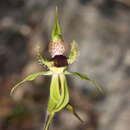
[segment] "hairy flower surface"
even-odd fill
[[[51,40],[49,44],[49,51],[52,58],[50,59],[52,60],[45,60],[38,52],[38,60],[42,65],[46,65],[48,67],[49,71],[45,72],[40,72],[34,73],[28,76],[20,82],[15,85],[12,89],[11,92],[11,96],[17,88],[25,82],[27,81],[31,81],[35,79],[39,76],[45,75],[52,76],[51,80],[50,89],[50,95],[48,103],[46,120],[45,123],[43,130],[49,130],[49,128],[50,124],[56,113],[60,111],[65,108],[66,109],[71,112],[82,122],[84,122],[76,112],[74,107],[71,105],[67,81],[66,79],[66,75],[72,75],[83,80],[85,80],[91,83],[95,86],[96,86],[99,91],[102,92],[102,89],[93,81],[87,76],[86,75],[75,72],[71,72],[67,71],[67,69],[68,65],[73,63],[76,59],[78,55],[78,47],[76,42],[74,40],[71,44],[71,49],[70,54],[67,58],[64,54],[65,51],[64,40],[63,40],[61,28],[58,20],[57,9],[56,10],[56,14],[53,29],[52,31]]]

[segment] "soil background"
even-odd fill
[[[71,96],[71,103],[76,107],[77,111],[85,121],[83,125],[70,113],[65,110],[58,113],[55,117],[52,127],[53,130],[130,130],[130,0],[0,0],[0,130],[42,130],[43,128],[49,92],[50,77],[43,76],[30,83],[26,83],[14,93],[13,97],[10,96],[10,91],[13,85],[31,73],[46,70],[43,66],[39,65],[36,58],[36,50],[37,46],[40,46],[42,55],[49,58],[48,49],[48,44],[50,40],[50,36],[55,12],[55,7],[58,6],[59,12],[60,22],[63,28],[65,42],[68,49],[66,55],[68,55],[70,50],[70,44],[72,40],[76,40],[79,46],[80,54],[78,58],[74,64],[69,66],[69,70],[87,74],[103,87],[104,94],[100,94],[94,87],[84,81],[79,80],[72,77],[67,77]]]

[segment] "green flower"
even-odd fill
[[[49,128],[50,124],[56,113],[57,112],[61,111],[62,109],[66,109],[71,112],[82,122],[84,122],[76,112],[74,107],[70,104],[70,99],[67,81],[66,79],[66,75],[71,75],[86,81],[91,83],[95,86],[96,86],[99,91],[102,92],[102,89],[93,81],[86,75],[75,72],[71,72],[67,71],[67,69],[68,65],[73,63],[76,59],[78,55],[78,47],[76,42],[74,40],[71,44],[71,49],[70,54],[67,58],[64,54],[65,50],[64,42],[60,25],[58,19],[57,8],[56,10],[55,20],[54,24],[51,37],[51,40],[49,44],[49,51],[51,55],[51,60],[47,60],[40,55],[40,52],[38,52],[38,60],[42,65],[46,65],[48,67],[49,71],[45,72],[42,72],[34,73],[28,76],[23,80],[15,85],[12,89],[11,92],[11,96],[17,88],[21,85],[27,81],[31,81],[35,79],[40,76],[46,75],[48,76],[52,76],[50,87],[50,95],[47,110],[47,115],[44,127],[44,130],[49,130]]]

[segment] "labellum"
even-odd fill
[[[51,60],[45,60],[38,52],[38,60],[42,65],[46,65],[48,67],[49,71],[45,72],[40,72],[34,73],[28,76],[23,80],[15,85],[12,89],[11,92],[11,96],[17,88],[25,82],[27,81],[31,81],[35,79],[39,76],[48,75],[48,76],[52,76],[51,80],[50,89],[50,95],[48,103],[46,118],[43,130],[49,130],[49,127],[56,113],[64,109],[66,109],[74,114],[75,117],[82,122],[84,122],[76,112],[75,108],[71,105],[70,101],[69,90],[67,82],[66,75],[71,75],[81,79],[89,82],[96,86],[99,91],[102,92],[103,92],[101,88],[93,81],[86,75],[75,72],[71,72],[67,71],[67,69],[68,65],[73,63],[76,59],[78,55],[78,47],[76,42],[74,40],[71,44],[71,49],[70,54],[67,58],[64,54],[65,50],[64,40],[63,40],[61,28],[59,23],[58,18],[57,7],[56,9],[56,13],[55,17],[54,24],[51,36],[51,40],[49,44],[49,51],[51,56]]]

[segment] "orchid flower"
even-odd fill
[[[48,103],[47,112],[47,116],[43,130],[49,130],[49,127],[56,113],[64,109],[66,109],[74,114],[74,116],[82,122],[84,121],[80,118],[80,117],[75,110],[75,108],[71,105],[67,81],[66,79],[66,75],[71,75],[86,81],[91,83],[95,86],[96,86],[99,91],[102,92],[102,89],[92,80],[86,75],[78,73],[79,72],[71,72],[67,71],[67,69],[68,65],[73,63],[76,59],[78,55],[78,47],[76,41],[72,41],[71,46],[70,54],[67,58],[64,54],[66,50],[63,39],[62,32],[58,19],[58,12],[56,8],[56,10],[55,19],[51,36],[51,40],[49,44],[49,50],[51,57],[50,61],[46,59],[41,56],[39,52],[38,55],[38,61],[43,65],[47,66],[47,67],[49,71],[43,72],[44,71],[40,72],[34,73],[28,76],[20,82],[15,85],[12,89],[11,92],[11,96],[17,88],[27,81],[32,81],[38,77],[43,75],[52,76],[50,86],[50,95]]]

